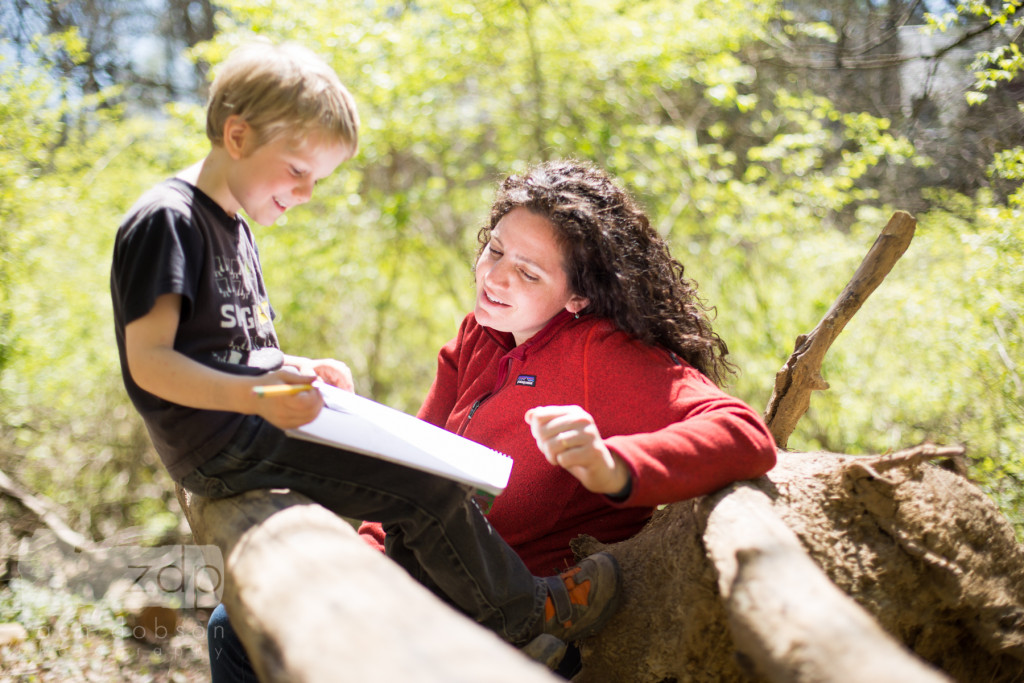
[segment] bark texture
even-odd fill
[[[396,565],[365,544],[347,522],[298,494],[280,491],[258,491],[217,501],[194,497],[179,488],[178,495],[198,542],[220,547],[227,576],[223,602],[261,680],[266,683],[343,682],[362,683],[408,681],[431,683],[476,683],[483,679],[506,683],[528,683],[559,680],[549,672],[439,600]]]
[[[1010,524],[981,490],[960,475],[927,461],[953,453],[926,446],[890,455],[848,456],[829,453],[780,453],[780,464],[761,480],[732,487],[726,495],[673,504],[661,510],[638,536],[607,548],[616,555],[629,578],[623,608],[603,631],[583,644],[584,669],[575,680],[585,682],[668,683],[674,681],[795,681],[898,680],[878,673],[877,664],[892,663],[895,671],[918,671],[899,680],[1024,681],[1024,547],[1017,542]],[[802,560],[790,544],[780,548],[769,531],[754,531],[765,508],[794,534],[806,555]],[[912,657],[877,638],[876,629],[837,599],[836,591],[848,597]],[[592,539],[580,537],[573,548],[582,556],[603,547]],[[734,498],[752,491],[761,492],[765,505],[747,506]],[[833,651],[836,646],[861,653],[850,662]],[[805,561],[821,569],[817,577]]]
[[[849,597],[840,591],[805,553],[795,533],[773,512],[770,499],[755,487],[739,485],[717,499],[709,515],[703,541],[717,572],[719,590],[724,602],[736,649],[747,656],[753,669],[772,682],[828,680],[853,683],[860,681],[933,683],[950,680],[910,655]]]

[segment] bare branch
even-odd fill
[[[829,388],[820,373],[825,354],[852,317],[871,293],[875,290],[909,246],[916,226],[916,219],[907,212],[896,211],[873,245],[848,284],[813,331],[797,338],[794,352],[776,375],[775,386],[765,414],[765,420],[780,448],[785,448],[789,438],[797,423],[809,406],[811,391]]]
[[[79,551],[95,549],[95,545],[92,541],[69,527],[57,512],[57,506],[50,501],[40,496],[32,494],[10,478],[6,473],[0,470],[0,493],[7,495],[17,500],[26,508],[38,517],[54,534],[58,539]]]

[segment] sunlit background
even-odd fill
[[[357,100],[362,121],[360,153],[318,186],[314,200],[271,227],[254,227],[282,343],[288,353],[342,358],[354,369],[359,392],[414,413],[432,380],[437,349],[452,336],[474,297],[469,263],[497,179],[536,161],[568,156],[589,159],[609,169],[634,191],[717,312],[717,326],[741,371],[728,388],[762,411],[797,335],[810,331],[839,293],[894,210],[911,211],[919,221],[912,246],[832,347],[822,373],[832,388],[816,395],[788,445],[794,449],[873,454],[929,441],[966,446],[971,476],[1024,532],[1024,320],[1024,248],[1021,56],[1010,48],[1022,18],[980,3],[957,12],[953,2],[746,2],[735,0],[432,0],[381,2],[122,0],[0,0],[0,472],[54,509],[70,528],[99,544],[120,538],[153,545],[189,541],[170,483],[121,387],[107,285],[113,236],[121,216],[146,188],[200,158],[207,149],[201,105],[211,69],[234,46],[256,35],[304,43],[332,63]],[[0,494],[0,550],[9,561],[0,598],[0,620],[25,624],[29,638],[2,662],[64,681],[94,670],[118,680],[188,680],[203,673],[203,644],[194,638],[149,650],[125,646],[116,609],[98,613],[90,601],[15,576],[20,539],[41,524],[9,495]],[[75,652],[106,651],[83,665]]]

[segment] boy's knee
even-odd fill
[[[421,506],[443,516],[447,514],[458,514],[468,505],[472,505],[474,490],[466,485],[443,478],[432,478],[431,484],[421,488],[419,493]]]

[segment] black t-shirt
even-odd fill
[[[169,293],[182,295],[181,314],[174,349],[205,365],[236,374],[259,374],[280,367],[283,361],[273,324],[274,315],[265,290],[257,250],[248,224],[240,217],[228,215],[218,204],[194,186],[177,178],[165,181],[144,194],[126,216],[118,230],[114,248],[111,282],[115,327],[123,380],[132,402],[143,417],[154,444],[171,476],[178,480],[222,449],[231,439],[244,416],[236,413],[193,409],[166,401],[141,389],[130,376],[126,358],[124,326],[148,313],[159,296]]]

